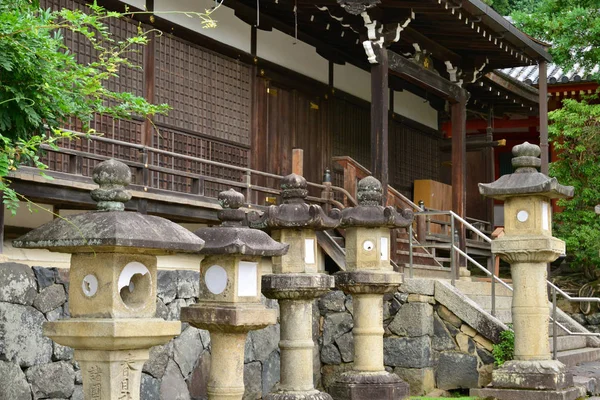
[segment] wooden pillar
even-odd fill
[[[452,207],[454,212],[461,217],[465,219],[466,186],[466,107],[467,95],[465,91],[461,89],[461,93],[457,102],[451,105],[452,143]],[[458,229],[459,239],[459,246],[461,250],[465,251],[466,247],[466,234],[465,227],[461,224],[457,224],[456,229]],[[465,266],[463,257],[457,258],[459,267]],[[458,267],[456,271],[458,274]]]
[[[293,149],[292,150],[292,173],[302,176],[303,176],[303,149],[295,148]]]
[[[388,54],[385,48],[376,49],[378,64],[372,65],[371,70],[371,170],[375,178],[381,181],[383,190],[382,202],[385,204],[387,198],[388,176],[388,98],[389,94],[388,89]]]
[[[485,149],[485,156],[487,160],[487,169],[486,178],[487,182],[493,182],[495,179],[495,152],[493,147],[491,145]],[[488,143],[493,141],[493,131],[494,111],[492,106],[488,112],[488,126],[486,132],[486,142]],[[492,225],[491,226],[493,231],[494,217],[494,199],[489,198],[486,200],[487,216]]]
[[[541,160],[541,173],[548,175],[549,154],[548,135],[548,100],[547,93],[548,95],[547,86],[547,61],[539,61],[539,120],[540,138]]]
[[[144,48],[144,87],[143,85],[144,98],[150,103],[155,103],[155,45],[156,37],[153,31],[148,34],[149,41]],[[147,146],[152,146],[152,134],[153,126],[151,122],[147,120],[143,121],[142,131],[141,144]]]

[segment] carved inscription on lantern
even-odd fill
[[[90,400],[101,400],[102,390],[102,372],[100,367],[96,366],[91,366],[88,371],[89,375],[90,383]]]
[[[130,364],[126,361],[121,364],[121,368],[122,378],[121,387],[119,395],[118,400],[131,400],[132,398],[130,383]]]

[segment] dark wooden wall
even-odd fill
[[[169,104],[172,108],[168,115],[155,117],[151,134],[143,144],[173,152],[282,175],[290,174],[292,148],[304,149],[304,174],[308,181],[321,182],[325,168],[334,169],[331,156],[349,156],[370,169],[370,106],[368,102],[340,92],[333,91],[326,85],[276,66],[258,67],[249,60],[234,59],[185,39],[168,34],[157,36],[152,47],[142,48],[131,54],[132,61],[143,68],[121,68],[118,78],[109,81],[109,88],[118,91],[129,91],[141,96],[147,95],[150,84],[155,102]],[[440,179],[439,133],[398,116],[390,121],[390,184],[410,197],[413,179]],[[148,161],[153,165],[199,174],[240,181],[244,179],[243,173],[223,167],[217,167],[166,155],[155,155]],[[114,120],[106,116],[96,115],[91,124],[92,128],[108,137],[131,143],[143,143],[143,122],[140,118],[129,121]],[[63,145],[72,148],[130,160],[139,160],[139,153],[124,146],[79,141]],[[192,179],[155,172],[150,177],[152,187],[188,193],[192,188]],[[93,49],[80,37],[67,34],[66,43],[83,63],[93,58]],[[136,34],[140,22],[112,19],[109,25],[117,40]],[[84,9],[80,0],[42,0],[42,7]],[[69,158],[61,155],[49,155],[47,160],[52,170],[69,172]],[[214,197],[224,186],[208,182],[204,194]],[[278,187],[274,179],[254,179],[255,184]],[[83,174],[88,176],[97,162],[86,159]],[[148,67],[144,52],[154,51],[154,67]],[[69,128],[81,130],[81,122],[71,121]],[[310,194],[318,195],[320,191],[313,189]]]

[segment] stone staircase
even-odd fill
[[[579,364],[593,361],[600,360],[600,348],[593,346],[598,346],[598,340],[590,337],[568,335],[568,333],[561,328],[557,326],[557,358],[567,366],[573,367]],[[486,311],[491,313],[492,306],[491,291],[491,283],[486,281],[456,281],[456,288],[478,304]],[[508,324],[512,322],[511,314],[512,292],[500,284],[496,284],[496,311],[495,316],[504,323]],[[581,331],[585,329],[571,319],[565,314],[560,311],[558,320],[562,323],[566,324],[572,332],[575,329]],[[550,349],[553,345],[552,331],[552,323],[549,327],[550,341]]]

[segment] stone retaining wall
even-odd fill
[[[446,287],[427,280],[412,280],[402,286],[401,291],[388,295],[384,303],[385,347],[385,367],[410,383],[412,394],[424,394],[436,388],[451,389],[486,385],[490,379],[493,360],[490,341],[504,327],[494,325],[468,307],[463,316],[456,293]],[[20,264],[0,263],[0,400],[63,399],[83,400],[81,374],[73,356],[73,350],[56,344],[42,335],[42,322],[70,317],[67,296],[69,284],[68,269],[30,267]],[[183,324],[182,334],[165,345],[153,348],[148,362],[143,366],[142,400],[206,400],[206,388],[210,359],[210,337],[208,332]],[[344,371],[351,369],[353,360],[352,313],[352,299],[339,291],[333,291],[316,301],[313,308],[313,338],[318,345],[314,360],[316,385],[326,389]],[[279,325],[250,333],[246,344],[245,371],[246,399],[259,399],[276,385],[279,379]],[[158,271],[157,316],[166,319],[178,319],[181,307],[197,302],[199,272],[189,271]],[[268,307],[278,307],[276,302],[264,299]]]

